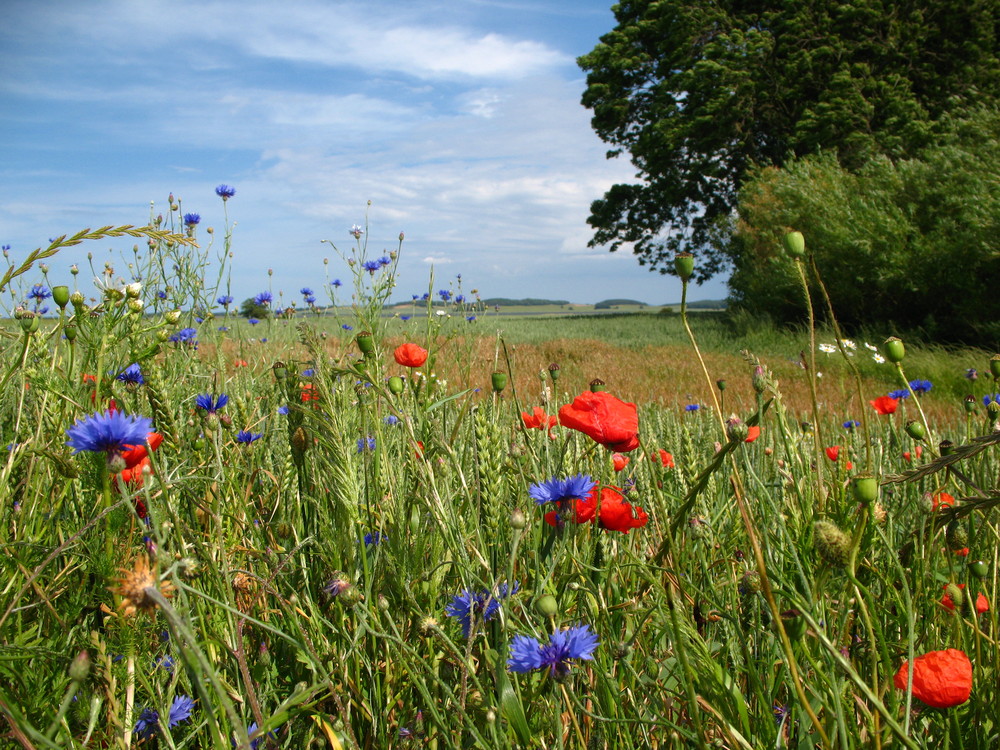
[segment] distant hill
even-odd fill
[[[723,310],[727,308],[727,304],[725,300],[700,300],[702,301],[688,302],[687,305],[689,309]],[[676,302],[663,304],[662,307],[679,307],[681,302]]]
[[[559,306],[571,304],[566,300],[556,300],[529,298],[521,299],[499,298],[489,298],[481,300],[487,307],[500,306]]]
[[[598,302],[594,306],[594,310],[612,309],[619,306],[634,306],[647,307],[646,303],[640,301],[629,299],[609,299]]]

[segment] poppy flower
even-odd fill
[[[540,429],[547,428],[550,430],[558,423],[558,419],[554,416],[547,415],[542,407],[536,406],[531,414],[524,412],[521,413],[522,420],[526,429]]]
[[[915,658],[913,668],[913,695],[927,705],[936,708],[948,708],[957,706],[967,701],[971,693],[973,672],[971,662],[963,651],[956,649],[936,650]],[[897,688],[906,690],[909,672],[908,663],[904,662],[894,677],[894,683]]]
[[[832,461],[837,462],[839,459],[840,445],[835,445],[826,448],[825,451],[828,458]],[[853,466],[852,462],[847,461],[845,467],[847,470],[851,470]]]
[[[413,368],[420,367],[426,362],[428,355],[427,350],[413,343],[405,343],[395,349],[394,353],[394,357],[397,363],[403,366]]]
[[[621,472],[626,467],[630,460],[628,457],[620,453],[615,453],[612,457],[613,468],[615,472]]]
[[[636,449],[639,445],[637,409],[635,403],[626,403],[604,391],[598,392],[586,391],[577,397],[572,404],[565,405],[559,409],[559,421],[563,426],[582,432],[598,443],[614,451],[626,453]]]
[[[955,501],[953,496],[946,492],[940,492],[933,495],[932,502],[932,511],[954,507]]]
[[[234,363],[234,367],[239,368],[243,367],[247,367],[248,365],[247,361],[242,359],[237,359]]]
[[[137,489],[142,487],[144,479],[143,471],[146,466],[152,467],[148,456],[150,452],[157,450],[163,440],[163,434],[152,432],[147,435],[146,444],[126,446],[127,450],[122,453],[122,457],[125,462],[125,468],[118,475],[123,483]],[[139,517],[144,519],[144,505]]]
[[[651,453],[649,457],[652,461],[661,463],[664,468],[674,468],[675,466],[674,460],[672,454],[663,449],[659,449],[658,451]]]
[[[301,385],[301,401],[303,402],[318,401],[320,397],[319,394],[316,390],[314,384],[310,383],[306,383]]]
[[[747,436],[744,441],[746,443],[753,443],[760,435],[762,429],[758,426],[754,425],[749,427]]]
[[[888,415],[892,414],[896,411],[898,404],[898,400],[889,396],[881,396],[876,399],[869,402],[874,409],[881,415]]]
[[[601,528],[626,533],[631,529],[642,527],[648,523],[648,516],[642,508],[633,506],[624,500],[623,496],[617,488],[609,487],[600,487],[600,504],[598,508],[597,495],[598,491],[595,486],[584,499],[576,499],[571,507],[573,511],[573,522],[580,524],[596,520]],[[559,521],[558,511],[551,511],[543,518],[548,525],[557,526]],[[564,515],[562,521],[569,520]]]
[[[983,614],[989,610],[988,600],[981,592],[977,594],[976,609],[977,614]],[[941,604],[950,611],[954,611],[955,605],[951,597],[946,592],[941,599]],[[960,591],[966,589],[966,584],[956,584]],[[948,586],[946,585],[942,587],[947,590]]]
[[[908,462],[912,461],[914,457],[918,459],[922,456],[922,446],[917,445],[912,453],[909,451],[904,452],[902,455],[904,459]]]

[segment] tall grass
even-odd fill
[[[396,282],[394,261],[369,272],[363,235],[341,252],[355,280],[352,318],[245,323],[226,314],[206,319],[204,306],[225,288],[189,264],[168,284],[158,278],[159,252],[185,238],[152,228],[150,250],[134,259],[141,289],[115,281],[65,309],[54,326],[23,314],[3,338],[0,424],[9,445],[0,474],[4,583],[0,597],[0,710],[11,747],[616,747],[996,747],[1000,647],[997,643],[996,413],[941,398],[924,441],[909,436],[901,410],[883,417],[850,397],[843,363],[820,354],[819,404],[838,404],[814,415],[785,394],[805,380],[797,345],[765,330],[751,355],[709,317],[698,316],[694,329],[713,379],[727,362],[720,416],[703,396],[646,397],[622,359],[636,360],[668,381],[684,357],[676,320],[668,315],[557,322],[546,339],[520,321],[433,314],[403,322],[381,318],[381,307]],[[554,414],[585,389],[594,354],[612,391],[638,401],[640,445],[617,473],[611,451],[566,426],[527,428],[521,412]],[[123,481],[115,454],[69,451],[66,429],[111,402],[124,414],[149,416],[163,440],[133,481]],[[575,519],[563,506],[554,526],[528,493],[535,484],[582,474],[615,488],[649,520],[626,533]],[[953,708],[932,708],[892,682],[902,663],[948,647],[967,653],[973,668],[971,697]],[[591,656],[523,673],[507,668],[517,635],[546,644],[553,635],[584,624],[600,639]],[[856,354],[872,399],[895,381],[860,349]],[[427,364],[412,369],[396,363],[392,350],[405,339],[428,349]],[[869,410],[870,440],[842,425],[844,403]],[[815,467],[811,433],[818,428],[838,446]],[[904,362],[910,377],[930,377],[919,353]],[[877,499],[855,489],[858,475],[876,476]],[[220,409],[197,407],[199,394],[229,397]],[[554,338],[562,354],[556,381],[547,368]],[[990,610],[941,604],[986,597]],[[958,445],[938,458],[937,438],[946,434]],[[362,357],[355,336],[370,332],[372,350]],[[502,391],[490,386],[496,371],[512,376]],[[118,377],[136,362],[144,382]],[[454,616],[468,608],[467,634]],[[748,443],[746,425],[761,429]],[[471,335],[488,327],[501,336]]]

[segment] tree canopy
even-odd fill
[[[636,183],[615,185],[591,205],[592,246],[609,245],[612,251],[631,245],[640,263],[666,274],[675,251],[686,250],[698,255],[697,280],[703,282],[728,266],[721,236],[730,227],[739,192],[752,166],[780,166],[790,159],[829,150],[846,169],[858,169],[877,156],[893,160],[911,158],[933,142],[938,124],[948,114],[984,102],[996,102],[1000,91],[999,0],[865,0],[782,2],[771,0],[628,0],[613,7],[618,26],[578,62],[588,75],[583,104],[593,111],[592,126],[610,147],[609,158],[628,153],[636,170]]]

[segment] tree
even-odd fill
[[[630,244],[640,263],[666,274],[674,251],[689,250],[699,256],[696,281],[702,282],[729,266],[724,248],[728,224],[750,167],[775,165],[822,150],[835,152],[842,166],[855,170],[880,154],[894,160],[913,156],[933,140],[937,123],[947,114],[978,103],[997,102],[1000,89],[1000,0],[864,0],[781,2],[774,0],[629,0],[613,6],[618,26],[578,63],[588,73],[583,105],[593,110],[592,126],[611,147],[609,158],[628,152],[637,171],[637,183],[615,185],[592,205],[588,222],[596,230],[590,246],[610,245],[612,252]]]
[[[240,304],[240,315],[247,318],[266,319],[270,316],[271,312],[269,307],[255,298],[247,298]]]

